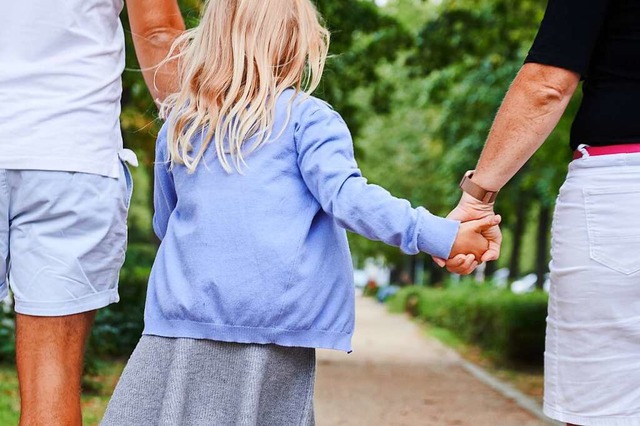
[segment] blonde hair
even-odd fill
[[[168,130],[168,151],[171,164],[184,164],[190,172],[194,171],[212,140],[219,162],[228,173],[232,172],[232,164],[238,172],[246,165],[244,157],[264,145],[272,137],[276,103],[280,95],[288,88],[294,88],[297,92],[312,93],[319,85],[328,52],[329,32],[320,22],[320,18],[311,0],[208,0],[199,26],[180,36],[166,61],[178,59],[180,92],[168,96],[162,106],[161,113],[166,119],[171,114]],[[193,153],[192,138],[203,135],[203,141],[197,153]],[[245,147],[245,142],[256,136],[250,147]]]

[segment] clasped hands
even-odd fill
[[[458,205],[448,216],[449,219],[458,220],[462,222],[448,260],[433,258],[440,267],[446,267],[450,272],[465,275],[472,273],[480,263],[497,260],[499,256],[502,239],[500,227],[501,217],[493,212],[493,204],[483,203],[464,192]]]

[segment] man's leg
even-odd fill
[[[95,311],[73,315],[56,317],[41,317],[16,314],[16,359],[20,386],[21,408],[20,426],[74,426],[82,424],[80,401],[80,393],[85,343],[95,316]]]
[[[30,170],[13,170],[7,173],[6,185],[10,192],[11,206],[9,218],[9,252],[11,256],[8,280],[14,295],[17,316],[16,333],[17,364],[21,399],[21,426],[81,426],[81,414],[79,397],[85,344],[96,310],[118,301],[117,289],[119,272],[124,260],[127,237],[126,217],[132,188],[131,177],[123,163],[118,179],[91,174]]]

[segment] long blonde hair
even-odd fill
[[[288,88],[294,88],[298,92],[312,93],[319,85],[328,52],[329,32],[320,22],[320,18],[311,0],[208,0],[199,26],[181,35],[174,45],[167,61],[175,59],[179,61],[179,92],[169,96],[162,105],[161,114],[166,118],[171,115],[168,131],[168,152],[172,165],[184,164],[192,173],[213,140],[218,160],[227,172],[232,172],[232,167],[239,171],[246,165],[244,157],[265,144],[272,137],[276,103],[280,95]],[[200,134],[204,137],[197,153],[193,153],[192,139]],[[256,137],[249,147],[243,146],[252,137]]]

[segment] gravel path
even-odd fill
[[[389,314],[383,306],[368,298],[358,298],[356,304],[357,319],[353,353],[349,355],[334,351],[318,351],[318,373],[316,389],[316,418],[318,426],[437,426],[441,425],[472,426],[541,426],[547,424],[479,381],[461,367],[458,355],[437,341],[426,336],[419,327],[404,316]]]

